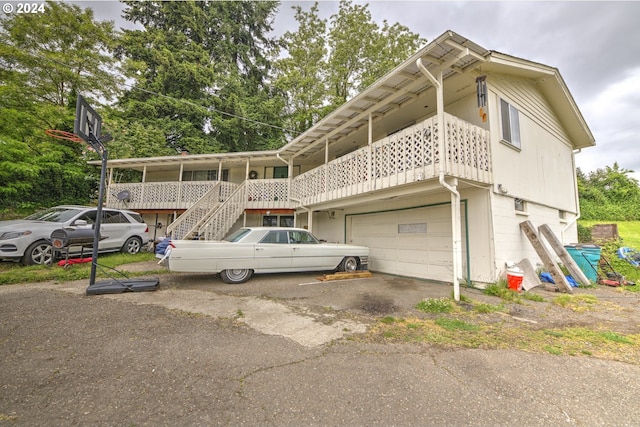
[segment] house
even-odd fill
[[[158,236],[168,232],[175,238],[219,239],[238,226],[277,225],[307,227],[322,239],[370,246],[370,270],[452,283],[493,283],[502,275],[507,260],[540,260],[518,225],[527,219],[537,226],[547,223],[565,244],[577,241],[578,198],[574,156],[582,149],[596,144],[558,69],[486,49],[451,31],[447,31],[379,80],[279,150],[269,151],[108,160],[107,206],[133,209],[143,214],[149,224],[158,223]],[[115,178],[122,169],[140,171],[140,183],[118,183]]]

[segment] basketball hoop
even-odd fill
[[[84,140],[75,134],[70,132],[59,130],[54,130],[50,129],[45,131],[46,135],[57,139],[68,140],[74,142],[85,142]]]

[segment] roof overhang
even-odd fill
[[[484,71],[515,75],[535,81],[564,126],[576,149],[595,145],[595,140],[567,87],[557,69],[533,62],[488,50],[452,31],[447,31],[435,39],[363,91],[278,150],[269,151],[209,154],[109,160],[110,167],[135,169],[173,167],[180,164],[194,168],[210,166],[220,161],[226,164],[250,161],[252,165],[275,160],[301,162],[324,151],[326,145],[343,144],[342,151],[348,148],[350,134],[367,129],[370,117],[377,121],[390,117],[401,108],[409,112],[409,106],[428,91],[435,91],[433,85],[418,68],[416,61],[421,58],[422,65],[434,76],[442,72],[443,81],[455,81],[455,77],[465,74],[478,75]],[[413,118],[425,112],[414,105]],[[467,81],[465,91],[476,90]],[[89,163],[99,165],[99,160]],[[463,90],[459,86],[453,92]],[[445,83],[445,87],[454,85]]]

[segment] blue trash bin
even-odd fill
[[[568,245],[564,247],[590,281],[596,283],[598,278],[597,272],[601,255],[601,247],[594,245]]]

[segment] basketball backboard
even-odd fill
[[[97,139],[100,138],[102,119],[81,95],[78,94],[76,110],[76,116],[74,124],[74,134],[86,141],[88,141],[91,134]]]

